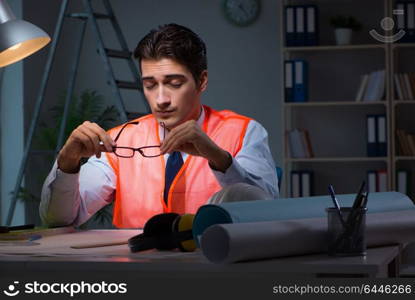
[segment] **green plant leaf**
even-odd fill
[[[88,89],[81,92],[80,96],[73,95],[69,107],[63,140],[66,141],[73,130],[86,121],[96,122],[101,127],[106,130],[111,128],[120,122],[119,113],[114,105],[104,107],[105,99],[96,90]],[[48,122],[42,122],[37,131],[34,140],[34,146],[40,150],[54,150],[57,144],[60,126],[63,119],[65,101],[67,93],[64,92],[59,95],[57,103],[49,109],[50,114],[52,118]],[[112,206],[106,206],[96,213],[93,219],[98,223],[104,224],[111,223],[112,217]],[[35,201],[40,202],[40,199],[32,194],[26,188],[21,188],[17,198],[24,201]],[[54,153],[46,156],[51,166],[55,158]],[[40,178],[40,182],[44,182],[44,178]]]
[[[337,15],[330,18],[330,23],[333,27],[338,28],[348,28],[354,30],[352,31],[357,31],[361,29],[362,26],[360,22],[356,20],[353,16]]]

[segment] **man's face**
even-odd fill
[[[165,58],[158,60],[145,59],[141,61],[141,68],[144,94],[149,104],[153,114],[158,122],[164,122],[166,128],[171,129],[184,122],[191,119],[195,120],[199,117],[201,104],[200,99],[201,93],[206,89],[207,81],[207,71],[203,72],[201,78],[201,84],[197,85],[190,71],[184,66],[171,59]]]

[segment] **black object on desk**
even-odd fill
[[[27,225],[11,226],[0,226],[0,233],[7,233],[11,231],[21,230],[28,229],[32,229],[36,226],[33,224],[25,224]]]
[[[142,233],[132,237],[128,241],[131,252],[137,252],[155,248],[159,250],[171,250],[177,248],[183,251],[194,251],[196,247],[193,237],[192,230],[192,226],[194,215],[188,214],[181,215],[174,213],[163,213],[151,217],[146,223]]]
[[[338,256],[360,256],[366,254],[366,242],[365,235],[366,217],[368,194],[365,182],[363,182],[360,187],[352,207],[346,207],[340,208],[340,212],[338,212],[338,208],[327,208],[326,210],[328,214],[328,251],[329,255]],[[347,218],[345,223],[343,217]]]
[[[346,223],[345,223],[340,205],[335,195],[334,189],[332,185],[330,184],[329,183],[328,189],[332,200],[336,210],[339,220],[345,229],[347,227]]]

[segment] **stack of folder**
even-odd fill
[[[383,99],[385,94],[385,70],[379,70],[362,76],[359,88],[355,99],[357,102],[362,101],[364,102],[379,101]]]
[[[388,191],[387,176],[387,171],[385,170],[372,170],[367,172],[368,191],[369,193],[378,192],[384,192]]]
[[[398,31],[405,31],[405,35],[400,39],[396,42],[403,43],[415,43],[415,1],[398,1],[395,7],[398,12],[399,13],[394,13],[396,21]],[[399,12],[404,12],[400,14]]]
[[[291,171],[291,182],[290,180],[291,186],[291,196],[292,198],[303,197],[307,197],[312,196],[313,192],[312,193],[313,181],[313,172],[311,171],[303,170],[300,170],[296,171]]]
[[[314,157],[313,148],[312,150],[311,142],[308,131],[305,129],[298,129],[296,128],[287,132],[287,143],[289,147],[291,158],[309,158]]]
[[[399,155],[406,156],[415,156],[415,135],[407,133],[406,131],[401,129],[397,129],[396,132],[397,132],[398,142],[399,147],[398,150]]]
[[[294,6],[290,5],[285,7],[285,41],[287,47],[300,46],[311,46],[318,45],[318,40],[319,36],[318,31],[318,11],[317,6],[313,5],[296,5]]]
[[[387,156],[387,133],[386,114],[379,114],[377,115],[367,115],[367,154],[369,157],[382,156]]]
[[[395,99],[398,100],[415,100],[415,73],[397,73],[399,74],[394,74],[394,83]]]

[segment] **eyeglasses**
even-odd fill
[[[113,148],[114,152],[113,153],[117,156],[123,158],[129,158],[133,157],[136,151],[140,153],[143,157],[149,158],[161,156],[160,145],[155,145],[153,146],[145,146],[137,148],[130,147],[114,146]],[[137,121],[133,121],[135,122],[130,122],[125,124],[118,133],[113,142],[117,142],[117,141],[121,134],[124,129],[129,125],[136,125],[140,122]],[[163,129],[163,140],[165,137],[165,127],[164,123],[160,123],[160,124]]]

